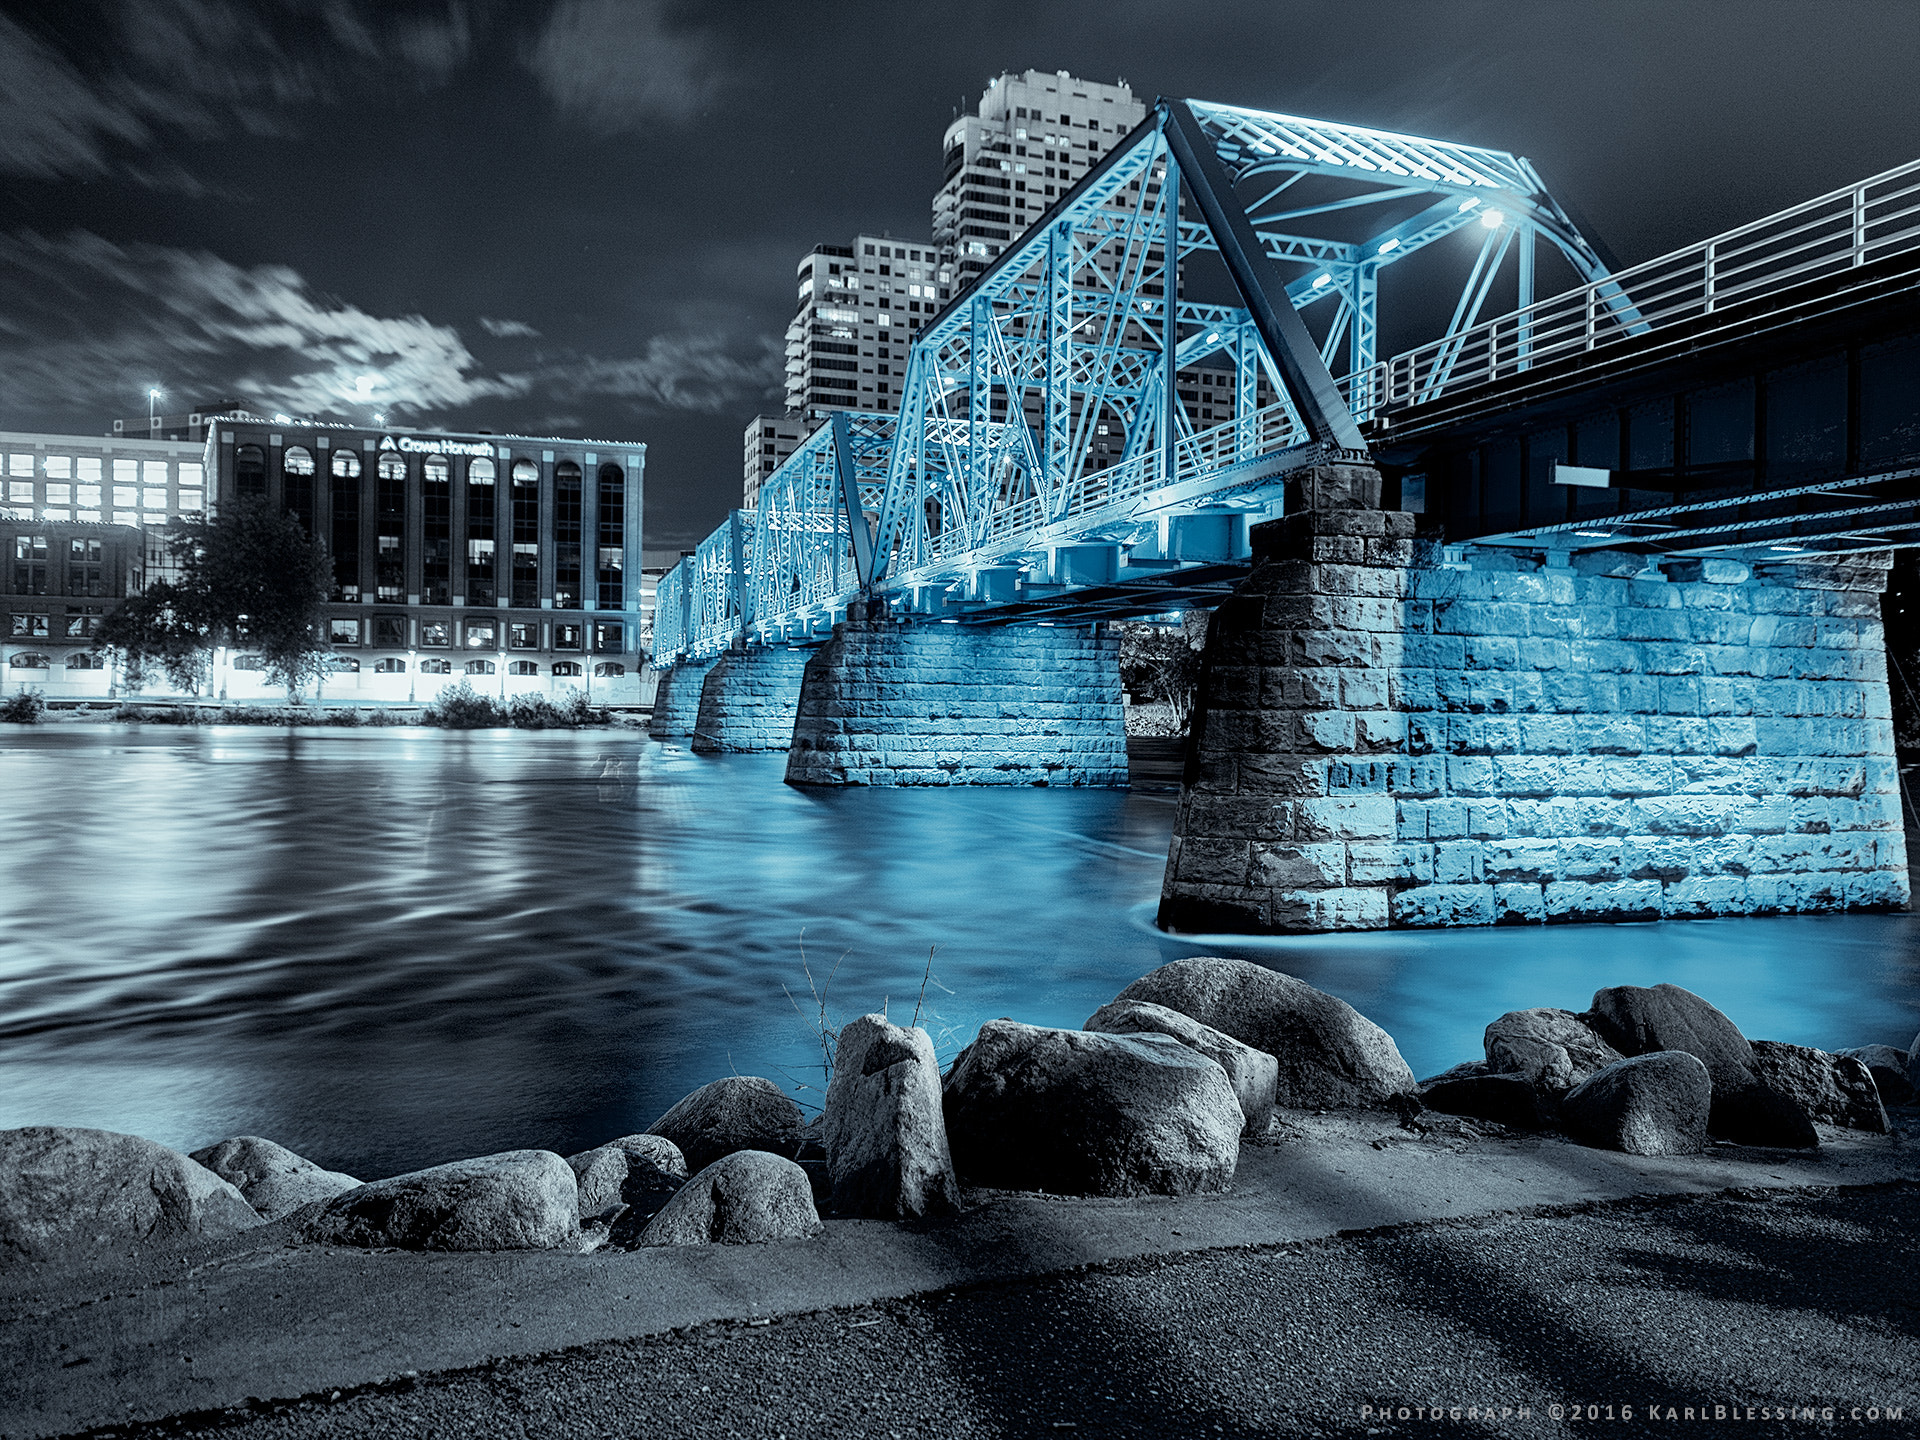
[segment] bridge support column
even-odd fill
[[[982,785],[1125,786],[1128,779],[1117,638],[1091,628],[1046,627],[971,628],[952,624],[868,620],[858,604],[806,664],[786,778],[797,785]]]
[[[1879,606],[1886,556],[1754,567],[1728,559],[1675,560],[1650,570],[1645,556],[1609,550],[1551,557],[1469,549],[1469,565],[1446,567],[1402,512],[1310,507],[1289,485],[1289,517],[1255,529],[1256,569],[1212,619],[1160,911],[1162,924],[1184,931],[1270,932],[1694,917],[1902,907],[1909,895]]]
[[[739,752],[786,751],[791,742],[801,689],[803,670],[810,652],[781,645],[728,650],[708,669],[701,687],[691,749],[702,752]]]
[[[705,676],[716,662],[709,660],[683,660],[660,677],[648,733],[655,740],[690,739],[695,729]]]

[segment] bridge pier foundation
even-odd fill
[[[729,650],[710,667],[701,686],[691,749],[702,752],[758,752],[787,750],[791,741],[808,651],[779,645]]]
[[[1117,638],[1091,626],[977,628],[945,623],[870,621],[857,603],[806,665],[788,761],[787,783],[801,785],[979,785],[1126,786],[1128,778]]]
[[[1721,558],[1662,562],[1617,550],[1553,556],[1469,549],[1470,564],[1445,566],[1434,546],[1415,540],[1412,515],[1364,508],[1364,483],[1344,489],[1336,476],[1334,508],[1316,508],[1290,484],[1287,517],[1254,530],[1256,569],[1212,617],[1159,918],[1179,931],[1273,932],[1689,917],[1902,907],[1909,896],[1879,604],[1886,552],[1815,564],[1757,566]]]
[[[648,733],[654,740],[681,740],[690,738],[695,730],[705,677],[714,664],[714,660],[689,660],[679,662],[660,677]]]

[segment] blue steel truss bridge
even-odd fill
[[[1920,359],[1886,361],[1878,335],[1911,332],[1920,284],[1920,162],[1913,162],[1627,270],[1609,262],[1523,158],[1495,150],[1193,100],[1168,99],[926,326],[911,348],[897,412],[837,412],[764,484],[755,511],[735,511],[658,585],[653,642],[657,666],[712,656],[734,645],[815,644],[860,600],[897,618],[963,625],[1082,624],[1217,603],[1250,568],[1249,526],[1279,515],[1287,476],[1330,461],[1378,465],[1389,506],[1417,512],[1423,533],[1443,543],[1788,558],[1920,542],[1920,425],[1874,425],[1875,406],[1911,415]],[[1185,382],[1203,370],[1217,382],[1204,393]]]

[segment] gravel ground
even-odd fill
[[[1861,1192],[1783,1192],[1613,1204],[1553,1217],[1515,1217],[1351,1235],[1313,1244],[1159,1257],[1066,1275],[752,1324],[733,1322],[423,1378],[398,1386],[104,1432],[124,1436],[218,1435],[228,1440],[291,1440],[295,1437],[766,1437],[1220,1436],[1631,1433],[1719,1428],[1713,1409],[1775,1433],[1839,1430],[1920,1434],[1920,1187],[1899,1185]],[[1599,1417],[1573,1424],[1571,1406],[1602,1406]],[[1762,1412],[1812,1406],[1782,1423]]]

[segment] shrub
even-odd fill
[[[566,712],[542,695],[523,694],[514,696],[506,707],[507,722],[517,728],[537,730],[551,728],[571,728],[572,723]]]
[[[496,727],[509,723],[509,710],[492,697],[479,694],[463,679],[459,684],[442,690],[433,702],[426,706],[422,716],[423,723],[448,728],[463,729]]]
[[[0,701],[0,722],[24,724],[37,724],[43,718],[46,708],[45,697],[39,690],[24,690]]]

